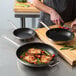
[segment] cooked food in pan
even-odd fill
[[[55,55],[53,53],[53,55],[46,51],[41,49],[35,48],[31,48],[26,51],[28,52],[23,52],[20,57],[20,59],[26,62],[33,64],[44,64],[48,63],[52,60]]]

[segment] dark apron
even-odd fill
[[[76,14],[75,15],[76,11],[76,4],[76,0],[44,0],[44,2],[43,3],[48,6],[56,10],[60,15],[64,21],[65,22],[67,22],[73,20]],[[42,21],[49,26],[49,25],[53,25],[54,24],[50,19],[50,15],[46,13],[42,12],[40,14],[40,21]],[[43,27],[39,22],[38,28],[39,27]],[[74,9],[75,11],[74,10],[75,13],[74,14],[73,12]],[[75,7],[74,5],[75,2]],[[46,8],[46,10],[47,10],[47,9]]]

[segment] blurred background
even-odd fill
[[[0,35],[3,34],[8,30],[13,29],[14,31],[14,28],[9,24],[8,20],[9,20],[13,21],[16,25],[18,27],[22,26],[20,24],[20,19],[19,18],[15,18],[14,13],[13,6],[14,8],[14,1],[16,0],[0,0]],[[32,28],[32,22],[31,24],[32,20],[31,18],[26,18],[26,27]],[[37,27],[38,23],[38,18],[36,18],[36,24],[35,29]],[[28,0],[28,2],[31,2],[33,0]]]

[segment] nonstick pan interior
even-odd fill
[[[56,49],[51,46],[48,45],[43,43],[28,43],[30,44],[26,44],[22,46],[19,48],[18,49],[16,53],[17,56],[19,61],[23,64],[30,67],[44,67],[50,65],[48,64],[53,64],[55,62],[57,55],[58,54]],[[52,54],[55,54],[55,56],[52,61],[49,62],[51,63],[45,64],[32,64],[25,62],[20,59],[20,57],[23,52],[28,50],[30,48],[36,48],[43,49],[47,51]]]
[[[47,37],[53,40],[54,41],[68,41],[73,39],[74,37],[74,33],[66,29],[60,28],[53,28],[55,29],[51,29],[46,32]]]
[[[17,29],[13,32],[16,37],[20,39],[29,39],[35,36],[36,32],[35,34],[35,31],[29,28],[20,28],[18,29]]]

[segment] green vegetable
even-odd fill
[[[47,51],[43,51],[47,54],[45,55],[50,55]]]
[[[19,2],[27,2],[27,0],[16,0]]]
[[[64,48],[59,49],[61,50],[66,50],[70,48],[68,47],[64,47]]]
[[[27,7],[31,7],[29,5],[21,4],[17,3],[16,6]]]
[[[41,64],[40,60],[41,59],[37,58],[37,63],[40,64]]]
[[[42,50],[44,51],[46,55],[52,55],[44,49]]]
[[[65,45],[63,46],[66,47],[73,48],[75,46],[71,46]]]
[[[25,56],[25,52],[23,52],[21,56]]]
[[[74,47],[69,50],[73,50],[76,49],[76,47]]]
[[[68,49],[72,50],[76,49],[76,47],[74,46],[64,45],[64,47],[59,50],[68,50]]]
[[[31,7],[29,5],[25,5],[25,7]]]

